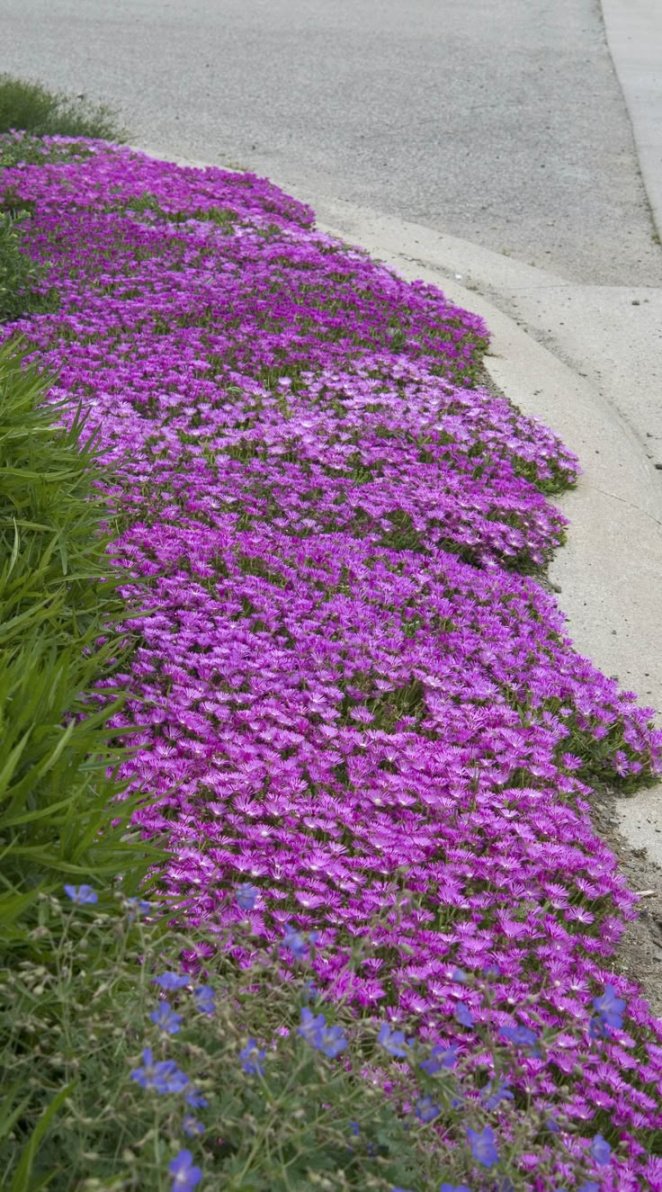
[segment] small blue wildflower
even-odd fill
[[[324,1014],[314,1015],[310,1009],[304,1007],[301,1012],[301,1023],[298,1032],[309,1044],[330,1058],[335,1058],[349,1045],[341,1026],[328,1026]]]
[[[469,977],[466,971],[457,967],[453,969],[450,980],[463,984],[468,983]]]
[[[534,1031],[522,1025],[506,1026],[500,1028],[500,1036],[505,1040],[512,1043],[516,1046],[523,1047],[537,1047],[538,1037]]]
[[[205,1130],[205,1126],[197,1119],[192,1115],[188,1114],[184,1116],[182,1123],[182,1128],[184,1133],[190,1137],[198,1136],[204,1134]]]
[[[213,988],[209,986],[199,986],[194,991],[194,997],[197,1010],[201,1013],[208,1015],[213,1015],[215,1011],[215,993]]]
[[[185,1101],[188,1106],[192,1108],[208,1108],[208,1101],[198,1090],[192,1089],[185,1094]]]
[[[623,1025],[623,1013],[627,1005],[626,1000],[618,997],[614,985],[606,984],[604,994],[594,999],[592,1003],[602,1026],[620,1030]]]
[[[360,1131],[360,1127],[358,1122],[354,1120],[355,1121],[350,1121],[349,1125],[350,1133],[355,1136],[355,1137],[359,1135]]]
[[[295,930],[290,924],[286,925],[283,941],[283,946],[289,950],[296,959],[303,959],[307,955],[308,947],[305,935]]]
[[[94,904],[98,902],[98,895],[90,885],[84,884],[77,886],[65,884],[64,889],[67,896],[75,903],[80,905],[89,904]]]
[[[189,984],[189,977],[170,971],[157,976],[152,979],[152,983],[156,984],[161,988],[168,991],[177,990],[183,988]]]
[[[471,1028],[475,1025],[475,1021],[468,1006],[463,1002],[458,1002],[455,1008],[455,1017],[456,1021],[467,1028]]]
[[[247,1043],[242,1049],[239,1054],[242,1069],[247,1075],[254,1076],[262,1076],[264,1071],[264,1066],[263,1062],[266,1054],[266,1049],[260,1049],[255,1039],[250,1037]]]
[[[128,912],[129,921],[133,922],[139,915],[149,913],[152,908],[149,901],[140,899],[137,897],[130,897],[125,899],[125,908]]]
[[[490,1168],[499,1162],[499,1157],[494,1137],[494,1132],[489,1126],[485,1126],[482,1131],[478,1132],[469,1127],[465,1130],[473,1158],[484,1167]]]
[[[471,1190],[466,1184],[458,1185],[452,1185],[449,1183],[445,1182],[440,1185],[439,1192],[471,1192]]]
[[[166,1003],[162,1002],[151,1012],[150,1017],[151,1021],[161,1030],[169,1034],[175,1034],[179,1032],[182,1020],[182,1016],[178,1014]]]
[[[237,904],[242,911],[250,912],[254,909],[259,893],[258,887],[249,882],[241,884],[237,889],[235,895]]]
[[[600,1133],[593,1138],[591,1145],[591,1153],[595,1162],[599,1166],[604,1166],[610,1164],[611,1152],[611,1147]]]
[[[301,1013],[301,1022],[298,1030],[298,1034],[311,1044],[315,1034],[326,1027],[326,1017],[321,1013],[315,1016],[308,1007],[303,1007]]]
[[[545,1126],[547,1130],[551,1133],[556,1134],[560,1133],[560,1127],[553,1117],[548,1117],[545,1121]]]
[[[428,1123],[438,1116],[441,1107],[428,1096],[425,1096],[417,1101],[415,1108],[416,1117],[423,1123]]]
[[[173,1178],[170,1192],[190,1192],[198,1184],[202,1177],[202,1169],[193,1164],[193,1156],[189,1150],[183,1148],[169,1164],[169,1170]]]
[[[143,1052],[143,1067],[138,1067],[131,1072],[131,1078],[144,1088],[153,1090],[161,1094],[180,1092],[188,1085],[188,1079],[184,1073],[180,1071],[174,1061],[154,1061],[152,1049],[147,1047]]]
[[[319,996],[319,990],[314,981],[311,978],[305,985],[302,991],[303,1000],[316,1000]]]
[[[497,1083],[493,1089],[491,1080],[481,1094],[481,1100],[487,1110],[491,1110],[496,1109],[503,1101],[512,1101],[514,1098],[513,1094],[509,1087],[509,1082],[507,1080]]]
[[[600,1192],[600,1187],[598,1183],[594,1181],[587,1181],[578,1188],[577,1192]]]
[[[390,1054],[398,1058],[406,1058],[411,1041],[406,1040],[404,1032],[392,1029],[388,1024],[384,1023],[380,1028],[377,1039],[378,1043]]]
[[[458,1055],[458,1048],[454,1046],[448,1048],[444,1048],[435,1044],[428,1058],[420,1062],[420,1068],[430,1075],[435,1075],[443,1069],[450,1069],[454,1067],[457,1061]]]

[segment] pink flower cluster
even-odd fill
[[[85,407],[114,477],[108,488],[117,522],[116,565],[127,569],[126,598],[140,608],[133,669],[123,680],[136,695],[119,722],[139,725],[138,754],[124,769],[146,800],[138,818],[146,833],[168,833],[172,855],[163,879],[165,894],[188,897],[192,919],[221,926],[248,916],[256,945],[282,937],[286,924],[318,933],[317,978],[361,1007],[386,1007],[394,1022],[411,1015],[427,1038],[471,1047],[476,1024],[494,1029],[543,1022],[553,1035],[548,1049],[526,1058],[527,1094],[567,1114],[588,1137],[609,1123],[621,1136],[604,1188],[662,1187],[658,1160],[647,1158],[652,1131],[661,1129],[662,1031],[634,984],[608,967],[635,902],[588,818],[592,782],[606,779],[628,783],[659,769],[662,743],[645,710],[573,650],[554,602],[533,575],[563,538],[564,520],[544,495],[574,481],[577,463],[551,433],[475,383],[485,326],[428,285],[405,283],[361,254],[315,231],[311,211],[252,175],[180,168],[91,142],[78,159],[7,169],[0,186],[33,210],[25,244],[61,297],[60,310],[18,324],[40,364],[59,373],[51,395]],[[609,982],[628,1003],[625,1023],[598,1040],[591,1036],[592,1003]],[[228,888],[249,879],[261,892],[247,916],[227,898]],[[357,973],[347,965],[353,941],[364,941],[370,924],[369,946]],[[480,976],[488,972],[491,994],[484,998]],[[458,965],[475,979],[458,985]]]

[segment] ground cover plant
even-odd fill
[[[113,478],[104,485],[114,532],[113,557],[138,643],[128,666],[106,680],[134,694],[113,724],[134,730],[123,776],[142,805],[133,818],[147,838],[166,834],[171,857],[159,872],[161,901],[206,933],[196,962],[212,964],[213,940],[240,972],[274,952],[306,955],[316,988],[358,1024],[379,1015],[394,1057],[406,1063],[410,1047],[457,1051],[466,1097],[489,1102],[490,1124],[476,1122],[466,1177],[472,1188],[578,1186],[605,1188],[661,1187],[661,1031],[635,984],[611,970],[615,949],[635,902],[589,820],[591,784],[606,778],[628,789],[660,769],[660,743],[647,710],[573,651],[556,606],[535,575],[564,536],[564,521],[547,497],[575,480],[578,464],[549,432],[476,384],[486,328],[427,285],[412,285],[314,230],[312,212],[261,179],[217,170],[182,169],[99,143],[55,141],[42,162],[10,165],[0,175],[0,206],[30,211],[20,230],[22,247],[58,296],[59,307],[10,324],[4,335],[23,334],[34,362],[59,374],[49,397],[85,409]],[[203,1135],[181,1161],[183,1187],[187,1172],[217,1161]],[[461,1128],[431,1119],[449,1153],[468,1144]],[[512,1151],[517,1119],[549,1123]],[[248,910],[227,894],[248,881],[253,892]],[[505,1077],[498,1058],[507,1041],[512,1061]]]

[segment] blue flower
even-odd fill
[[[499,1033],[502,1038],[512,1043],[516,1046],[525,1047],[536,1047],[538,1040],[536,1033],[531,1029],[521,1025],[507,1026],[502,1026]]]
[[[499,1162],[498,1151],[495,1142],[493,1130],[487,1125],[482,1131],[478,1132],[469,1127],[465,1130],[473,1158],[484,1167],[490,1168]]]
[[[464,984],[468,983],[469,977],[465,970],[457,967],[452,970],[451,977],[452,981]]]
[[[308,1007],[304,1007],[301,1012],[301,1024],[297,1031],[309,1044],[330,1058],[336,1058],[348,1045],[348,1041],[341,1027],[328,1025],[324,1014],[314,1015]]]
[[[215,994],[213,988],[209,986],[199,986],[194,991],[194,996],[197,1010],[201,1013],[208,1015],[213,1015],[215,1011]]]
[[[623,1013],[627,1005],[626,1000],[618,997],[614,985],[606,984],[604,994],[594,999],[592,1004],[597,1013],[600,1024],[604,1028],[622,1029],[623,1024]]]
[[[259,893],[258,888],[251,883],[247,882],[241,884],[237,889],[235,895],[236,901],[239,907],[243,911],[249,912],[254,909]]]
[[[411,1041],[406,1040],[404,1032],[392,1029],[389,1025],[385,1023],[380,1028],[377,1039],[378,1043],[390,1054],[399,1058],[406,1058]]]
[[[202,1123],[192,1115],[188,1114],[184,1116],[182,1123],[182,1129],[187,1136],[192,1137],[204,1134],[205,1130],[203,1123]]]
[[[600,1192],[600,1188],[598,1183],[594,1181],[587,1181],[582,1184],[578,1190],[578,1192]]]
[[[169,1170],[173,1178],[170,1192],[190,1192],[198,1184],[202,1177],[202,1170],[193,1164],[193,1156],[189,1150],[183,1148],[169,1164]]]
[[[468,1006],[463,1002],[458,1002],[455,1008],[455,1019],[462,1025],[466,1027],[471,1028],[475,1025],[475,1021]]]
[[[169,1034],[175,1034],[179,1032],[182,1020],[182,1016],[178,1014],[166,1003],[162,1002],[151,1012],[150,1017],[151,1021],[163,1031]]]
[[[496,1087],[493,1088],[493,1083],[491,1080],[481,1094],[481,1100],[488,1111],[497,1108],[503,1101],[514,1100],[513,1094],[509,1087],[509,1082],[506,1080],[501,1082],[497,1082]]]
[[[438,1116],[440,1109],[439,1105],[433,1101],[431,1097],[427,1096],[418,1100],[415,1107],[415,1113],[417,1118],[424,1123],[428,1123]]]
[[[454,1067],[457,1061],[458,1055],[458,1048],[454,1046],[445,1049],[436,1044],[432,1049],[429,1058],[420,1062],[420,1068],[430,1075],[434,1075],[443,1069],[450,1069]]]
[[[131,1078],[144,1088],[153,1090],[161,1094],[182,1092],[188,1083],[188,1079],[184,1073],[180,1071],[174,1061],[154,1061],[152,1049],[147,1047],[143,1052],[143,1067],[137,1068],[131,1072]]]
[[[143,900],[136,897],[130,897],[125,899],[125,907],[129,913],[128,916],[130,922],[132,922],[141,914],[146,914],[152,909],[149,901]]]
[[[188,1106],[192,1108],[204,1108],[208,1107],[208,1101],[198,1090],[192,1089],[186,1092],[185,1101]]]
[[[67,896],[75,903],[80,905],[87,904],[94,904],[98,902],[98,896],[94,889],[89,885],[84,884],[77,886],[65,884],[64,889]]]
[[[307,954],[308,950],[308,946],[305,935],[295,930],[290,924],[286,925],[283,941],[283,946],[289,950],[297,959],[303,959]]]
[[[165,990],[177,990],[189,985],[189,977],[184,975],[169,971],[157,976],[152,979],[152,983],[156,984],[161,988]]]
[[[449,1183],[445,1182],[440,1185],[439,1192],[471,1192],[471,1190],[466,1184],[458,1185],[452,1185]]]
[[[247,1075],[254,1076],[262,1076],[264,1069],[263,1063],[266,1053],[265,1049],[260,1049],[255,1039],[250,1037],[247,1043],[239,1054],[242,1069]]]
[[[354,1120],[349,1122],[349,1128],[352,1135],[357,1136],[360,1134],[360,1127],[357,1121]]]
[[[610,1164],[611,1152],[611,1147],[600,1133],[593,1138],[591,1145],[591,1153],[595,1162],[599,1166],[604,1166]]]

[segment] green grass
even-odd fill
[[[80,100],[59,92],[53,92],[40,84],[23,80],[3,73],[0,77],[0,133],[16,130],[21,130],[39,136],[53,135],[96,138],[117,142],[126,140],[127,133],[118,123],[115,114],[105,105],[92,103],[84,99]]]
[[[123,871],[134,886],[147,869],[145,854],[122,837],[132,803],[112,803],[120,788],[108,774],[118,758],[117,732],[107,725],[118,705],[96,689],[123,661],[132,641],[119,630],[124,611],[106,551],[108,539],[99,530],[108,512],[94,485],[98,472],[92,446],[81,446],[82,423],[78,418],[69,431],[56,427],[54,408],[41,405],[49,381],[23,362],[16,349],[6,343],[0,350],[0,735],[0,953],[24,948],[38,892],[61,888],[64,881],[110,880]]]

